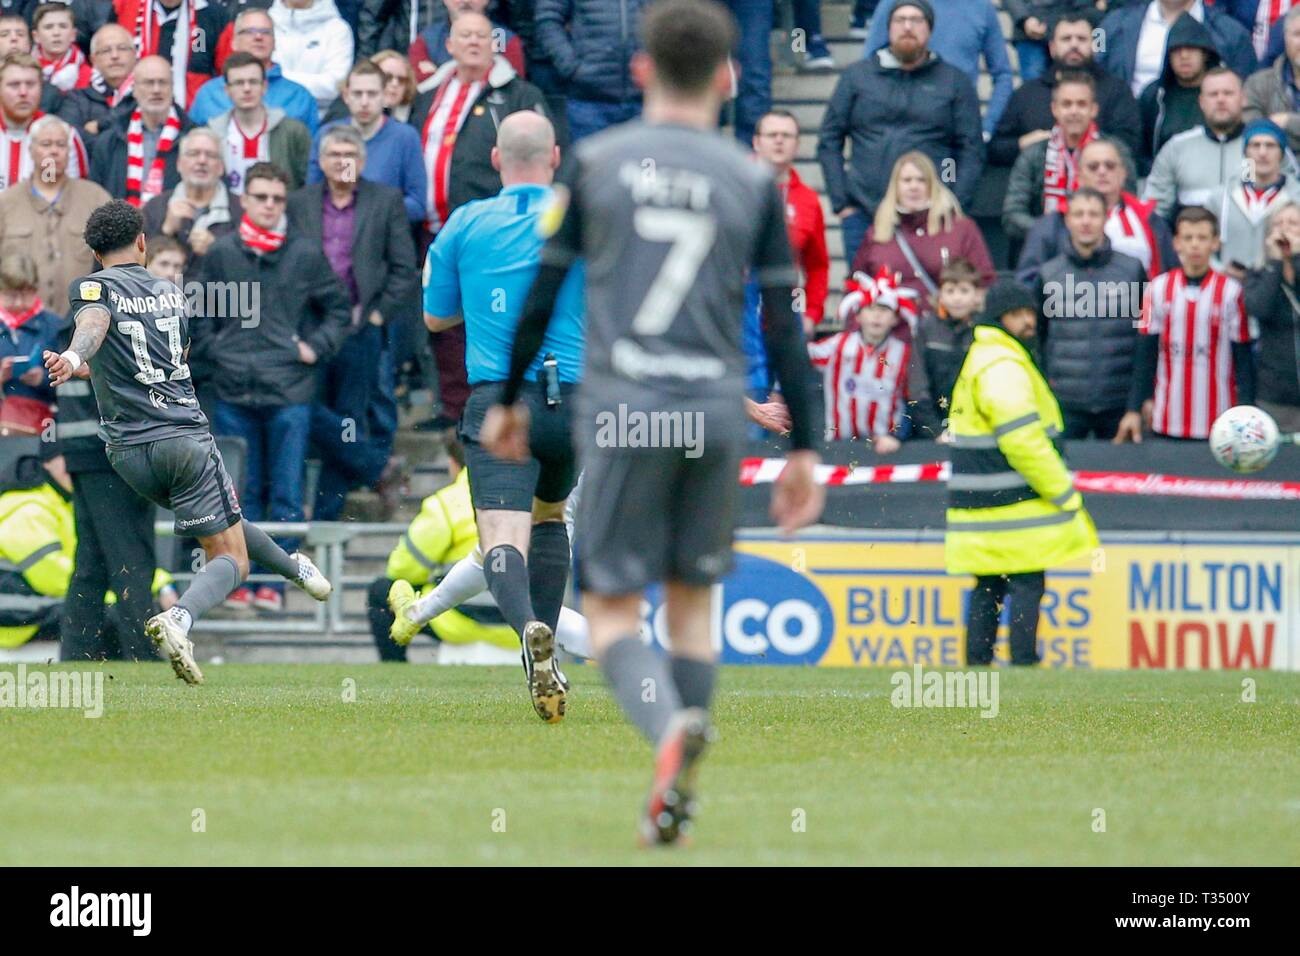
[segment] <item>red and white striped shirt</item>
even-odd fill
[[[1250,342],[1258,335],[1245,313],[1242,286],[1232,277],[1210,269],[1198,285],[1189,285],[1181,267],[1159,275],[1148,286],[1138,333],[1159,336],[1160,341],[1152,423],[1154,432],[1172,437],[1206,439],[1216,418],[1236,403],[1236,387],[1231,350],[1233,342]]]
[[[1258,0],[1254,25],[1252,31],[1253,43],[1257,57],[1263,60],[1267,52],[1269,36],[1273,24],[1296,4],[1296,0]]]
[[[1153,278],[1160,272],[1158,259],[1159,253],[1148,219],[1144,218],[1125,196],[1111,211],[1105,224],[1104,231],[1111,244],[1113,250],[1130,256],[1141,262],[1149,277]],[[1153,201],[1148,208],[1144,207],[1148,217],[1154,206]]]
[[[6,124],[4,116],[0,112],[0,192],[18,182],[31,176],[35,170],[29,147],[31,125],[44,114],[37,110],[22,129],[13,129]],[[84,178],[88,176],[89,162],[86,148],[75,128],[69,127],[69,154],[66,175],[71,178]]]
[[[822,371],[824,387],[826,440],[865,439],[889,434],[900,423],[907,399],[907,373],[911,346],[890,334],[877,346],[868,345],[858,329],[850,329],[811,344],[809,352],[813,365]]]
[[[428,186],[427,205],[428,216],[426,225],[435,234],[450,214],[449,196],[451,159],[459,132],[484,87],[484,82],[463,83],[452,71],[439,88],[426,119],[422,134],[422,147]]]

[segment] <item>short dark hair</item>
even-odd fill
[[[1206,223],[1210,224],[1213,232],[1217,234],[1219,227],[1217,214],[1206,208],[1198,206],[1189,206],[1182,209],[1175,218],[1174,229],[1175,235],[1184,223],[1191,225]]]
[[[88,218],[83,236],[88,247],[99,257],[132,246],[143,231],[143,220],[139,209],[122,199],[115,199],[96,208]]]
[[[257,66],[264,81],[266,76],[266,66],[259,58],[245,51],[236,51],[228,56],[223,64],[222,75],[227,81],[232,70],[249,66]]]
[[[27,29],[30,35],[30,28],[25,18],[21,14],[14,12],[16,13],[6,13],[0,14],[0,23],[7,21],[17,21],[23,25],[25,29]]]
[[[180,252],[187,262],[191,251],[175,237],[160,233],[160,234],[147,238],[146,249],[147,262],[151,264],[155,257],[166,252]]]
[[[1057,75],[1055,86],[1051,95],[1054,100],[1057,90],[1068,84],[1083,85],[1087,86],[1090,90],[1094,99],[1096,99],[1097,91],[1096,81],[1092,74],[1083,70],[1062,70]]]
[[[659,79],[668,89],[687,94],[698,94],[706,90],[717,67],[727,60],[735,46],[737,33],[735,19],[725,7],[713,0],[659,0],[649,6],[643,20],[642,29],[645,49],[653,61]]]
[[[778,108],[769,110],[760,116],[755,125],[755,134],[761,130],[764,121],[770,118],[778,118],[791,121],[795,124],[797,132],[801,132],[801,128],[797,118],[793,113],[788,110]]]
[[[1100,204],[1105,215],[1107,204],[1105,196],[1099,191],[1091,187],[1084,186],[1077,189],[1068,197],[1068,204],[1072,205],[1076,200],[1081,198],[1096,202]]]
[[[1087,23],[1091,32],[1093,22],[1090,17],[1083,13],[1067,12],[1056,17],[1051,23],[1047,35],[1049,39],[1054,39],[1057,30],[1060,25],[1068,23],[1071,24],[1082,22]]]
[[[983,287],[982,277],[978,269],[966,257],[957,257],[952,259],[942,268],[939,279],[940,286],[950,283],[970,283],[978,288]]]
[[[1243,82],[1241,76],[1229,67],[1221,64],[1210,68],[1203,74],[1201,82],[1203,87],[1205,81],[1212,77],[1229,75],[1237,79],[1239,83]]]
[[[76,16],[70,4],[61,2],[45,2],[36,7],[31,18],[31,30],[36,29],[43,18],[53,13],[64,13],[68,15],[74,28],[77,24]]]
[[[379,78],[382,88],[386,81],[386,77],[380,66],[369,58],[357,59],[350,69],[344,81],[345,87],[353,76],[375,76]]]
[[[290,190],[292,186],[288,173],[277,164],[270,162],[258,162],[248,169],[244,177],[245,191],[254,179],[260,179],[278,181],[285,185],[286,191]]]

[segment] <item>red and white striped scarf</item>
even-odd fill
[[[1252,183],[1242,183],[1243,197],[1248,213],[1253,217],[1257,217],[1266,210],[1281,189],[1281,181],[1270,186],[1259,188]]]
[[[30,151],[30,132],[32,124],[46,114],[38,110],[33,113],[24,127],[12,130],[6,122],[4,115],[0,111],[0,191],[30,177],[36,170]],[[89,172],[89,160],[87,151],[76,129],[69,126],[69,155],[66,175],[70,178],[86,178]]]
[[[20,327],[43,309],[42,301],[38,295],[31,306],[25,311],[21,313],[13,313],[0,306],[0,323],[12,332]]]
[[[262,253],[275,251],[280,248],[286,238],[285,220],[282,216],[279,229],[265,229],[259,226],[250,219],[246,212],[239,223],[239,236],[246,245]]]
[[[110,90],[105,79],[98,69],[93,69],[90,78],[90,87],[105,96],[107,104],[110,108],[115,108],[128,95],[133,92],[134,74],[129,74],[115,90]]]
[[[1154,209],[1154,201],[1144,202],[1125,192],[1107,217],[1105,232],[1113,250],[1130,256],[1140,261],[1147,270],[1148,278],[1152,278],[1164,271],[1150,218]]]
[[[1256,55],[1262,61],[1267,51],[1270,31],[1274,23],[1296,5],[1296,0],[1258,0],[1258,3],[1252,37]]]
[[[485,85],[481,80],[470,84],[463,83],[453,72],[440,87],[431,106],[422,131],[422,147],[428,182],[427,213],[426,226],[435,234],[450,214],[449,199],[450,162],[459,132]]]
[[[1090,123],[1076,148],[1072,150],[1068,147],[1064,133],[1058,124],[1052,127],[1045,158],[1043,204],[1044,213],[1058,212],[1064,215],[1067,209],[1069,195],[1078,188],[1078,171],[1077,160],[1088,143],[1098,135],[1096,122]]]
[[[89,80],[82,75],[87,59],[74,41],[65,53],[57,59],[49,57],[43,52],[38,44],[33,46],[33,52],[41,66],[43,81],[53,85],[65,93],[73,89],[84,87]]]
[[[199,29],[196,12],[196,0],[185,0],[177,19],[170,56],[159,52],[161,25],[154,5],[158,0],[136,0],[133,37],[139,59],[151,55],[164,55],[173,67],[173,101],[187,103],[187,75],[190,52],[198,48],[199,40]]]
[[[181,124],[177,110],[173,104],[165,122],[150,169],[146,175],[144,168],[144,138],[142,114],[138,108],[132,113],[127,131],[126,202],[138,207],[163,191],[164,186],[165,154],[171,150],[179,136]]]

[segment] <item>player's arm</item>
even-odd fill
[[[60,354],[46,349],[43,354],[44,364],[50,374],[50,384],[54,387],[64,384],[75,376],[84,378],[89,376],[88,362],[97,352],[103,342],[109,327],[111,319],[108,309],[101,305],[86,305],[74,314],[75,330],[69,348]]]

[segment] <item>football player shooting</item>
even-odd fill
[[[731,566],[744,426],[741,411],[747,365],[739,342],[746,268],[751,266],[763,292],[766,349],[790,410],[793,449],[773,492],[772,517],[788,533],[818,518],[825,496],[814,480],[816,426],[808,360],[792,297],[796,277],[780,199],[769,171],[716,132],[718,113],[732,82],[728,61],[737,28],[729,13],[717,3],[664,0],[649,7],[642,24],[645,50],[632,61],[633,75],[645,92],[643,118],[583,140],[575,148],[568,173],[568,206],[547,243],[515,337],[507,386],[480,431],[480,441],[495,454],[518,460],[528,455],[529,411],[515,396],[542,343],[561,284],[578,257],[585,261],[587,359],[575,417],[585,471],[577,524],[584,546],[579,580],[595,653],[625,713],[657,749],[654,778],[640,830],[644,843],[673,843],[684,832],[692,811],[695,769],[711,733],[707,716],[715,670],[710,626],[712,586]],[[649,447],[629,433],[614,440],[596,423],[625,416],[693,415],[709,437],[694,447]],[[665,581],[671,663],[639,639],[642,592],[655,581]]]
[[[188,366],[188,309],[184,295],[173,282],[155,277],[145,269],[146,249],[141,213],[126,201],[115,200],[96,209],[88,219],[83,237],[103,269],[71,283],[69,312],[76,329],[65,352],[44,351],[44,362],[56,387],[75,377],[90,378],[101,416],[101,434],[111,466],[138,494],[175,513],[175,532],[198,538],[207,560],[176,605],[146,622],[146,634],[181,679],[193,685],[204,682],[188,635],[193,623],[247,579],[250,555],[321,602],[327,598],[332,585],[305,555],[285,553],[265,532],[243,520],[233,486],[195,396]]]

